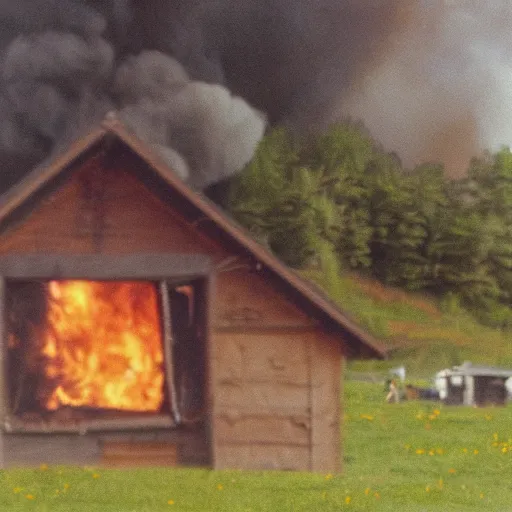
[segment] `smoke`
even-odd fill
[[[182,178],[200,189],[237,171],[249,161],[265,129],[265,116],[241,98],[233,95],[224,85],[193,81],[183,66],[173,57],[157,50],[123,51],[121,42],[126,35],[120,25],[133,19],[127,1],[97,2],[97,10],[91,3],[68,0],[39,1],[28,4],[0,3],[0,19],[9,34],[5,39],[2,53],[0,111],[0,162],[13,162],[13,155],[23,157],[32,165],[51,154],[53,150],[101,119],[109,110],[116,109],[133,131],[158,151]]]
[[[489,2],[466,0],[185,0],[0,0],[0,158],[4,187],[54,151],[56,146],[72,138],[115,108],[138,135],[156,148],[181,176],[200,189],[236,172],[249,160],[268,123],[285,123],[304,133],[346,117],[361,118],[375,138],[389,150],[397,151],[408,166],[426,159],[445,160],[453,173],[460,172],[471,156],[483,149],[508,142],[512,133],[509,111],[512,107],[511,33],[508,28],[512,13],[509,0]]]
[[[398,32],[383,58],[365,75],[354,92],[347,97],[340,98],[333,117],[342,113],[363,119],[368,128],[386,147],[397,151],[407,165],[413,165],[426,160],[443,161],[451,176],[460,176],[465,170],[471,157],[488,148],[493,149],[512,143],[512,33],[509,27],[512,20],[512,3],[507,0],[484,2],[473,0],[417,1],[409,12],[409,19]]]

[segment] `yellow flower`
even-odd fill
[[[345,501],[345,502],[347,505],[350,504],[351,500],[351,497],[350,496],[346,496]]]
[[[21,492],[24,489],[20,487],[15,487],[13,490],[13,492],[17,494]]]
[[[455,474],[456,472],[457,471],[453,468],[451,468],[447,471],[451,474]]]
[[[91,476],[95,479],[100,478],[100,474],[96,473],[95,473]]]
[[[435,414],[431,414],[427,417],[431,420],[435,420],[437,417]]]
[[[439,487],[441,489],[443,489],[443,484],[444,486],[443,479],[439,479],[439,483],[438,481]]]
[[[498,440],[498,433],[494,433],[493,436],[493,438],[495,441]]]
[[[476,449],[472,452],[476,455],[480,452],[478,451],[480,450]]]
[[[463,450],[463,453],[467,453],[468,451],[468,449],[467,448],[463,448],[462,452]]]
[[[416,454],[421,455],[425,453],[425,450],[423,449],[416,449]]]
[[[436,452],[438,455],[442,455],[444,452],[444,450],[440,448],[438,448],[437,447]]]
[[[440,410],[436,409],[433,411],[433,413],[434,415],[439,416],[440,414]]]
[[[370,488],[366,488],[365,491],[364,490],[366,496],[368,496],[371,490]]]
[[[429,450],[429,456],[431,456],[435,455],[435,454],[434,450]]]
[[[376,499],[380,499],[380,494],[379,492],[375,492],[374,495]]]
[[[27,497],[25,498],[29,500],[33,500],[36,498],[33,495],[29,494],[28,494],[24,497]]]
[[[492,416],[488,414],[486,414],[485,417],[486,420],[490,421],[492,418]]]
[[[507,453],[508,449],[505,445],[501,450],[503,454],[504,453]]]
[[[218,484],[217,486],[217,490],[221,491],[222,489],[223,491],[223,486],[222,484]]]
[[[427,491],[425,492],[430,492],[430,486],[426,486],[425,490]]]
[[[329,473],[330,474],[325,475],[325,480],[329,480],[333,478],[333,475]]]
[[[172,505],[176,504],[175,503],[174,500],[170,499],[172,500],[168,500],[167,504]]]
[[[480,498],[483,499],[484,497],[484,493],[480,493]]]
[[[47,470],[48,469],[48,465],[46,464],[41,464],[40,466],[40,470],[43,471]]]
[[[362,414],[360,415],[361,419],[365,419],[369,421],[373,421],[374,419],[374,417],[370,415],[364,414]]]

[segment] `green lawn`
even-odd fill
[[[512,407],[480,409],[447,407],[426,403],[412,402],[393,405],[383,404],[383,386],[362,383],[346,382],[345,446],[345,472],[343,476],[283,473],[218,472],[202,470],[161,470],[115,471],[45,467],[33,470],[14,470],[1,473],[0,511],[75,511],[130,512],[175,510],[184,511],[337,511],[341,510],[378,511],[464,511],[479,510],[504,512],[512,510]]]

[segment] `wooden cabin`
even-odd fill
[[[217,468],[268,469],[336,472],[341,470],[342,373],[346,358],[383,358],[379,345],[322,295],[272,255],[202,195],[180,180],[166,164],[117,120],[111,117],[47,165],[34,171],[0,198],[0,355],[0,467],[52,464],[100,465],[107,467],[146,466],[199,466]]]

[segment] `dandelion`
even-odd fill
[[[463,453],[468,453],[468,449],[466,448],[464,448],[462,449]]]
[[[421,455],[425,453],[425,450],[423,449],[416,449],[416,452],[415,453],[419,455]]]
[[[346,504],[349,505],[352,499],[350,496],[346,496],[345,501]]]
[[[223,486],[222,484],[218,484],[217,486],[217,490],[221,491],[223,490]]]
[[[17,494],[21,492],[24,489],[20,487],[15,487],[13,490],[13,492]]]
[[[435,416],[439,416],[440,414],[440,410],[436,409],[433,411],[433,413]]]
[[[486,414],[485,417],[486,420],[489,421],[492,419],[492,416],[488,414]]]
[[[503,454],[504,453],[507,453],[508,449],[505,445],[501,450]]]
[[[371,490],[370,488],[366,488],[364,492],[366,496],[368,496]]]
[[[435,454],[434,450],[430,449],[432,450],[429,450],[429,456],[434,456]]]
[[[41,464],[40,466],[40,470],[43,471],[49,470],[48,469],[48,465],[46,464]]]
[[[480,493],[480,499],[483,499],[485,497],[484,494],[485,493]]]
[[[361,419],[365,419],[369,421],[373,421],[374,420],[374,416],[365,414],[362,414],[360,415]]]
[[[434,420],[438,417],[434,414],[430,414],[428,417],[429,420]]]
[[[444,451],[443,449],[439,448],[438,449],[437,447],[436,452],[439,455],[443,455]]]
[[[333,475],[329,473],[330,474],[325,475],[325,480],[329,480],[333,478]]]
[[[31,494],[28,494],[25,496],[27,500],[34,500],[35,498],[36,497]]]
[[[92,478],[96,479],[100,478],[100,474],[96,473],[95,472],[92,476]]]
[[[439,479],[439,480],[438,484],[440,489],[443,489],[444,484],[443,479]]]
[[[480,452],[478,451],[480,450],[476,449],[472,452],[476,455]]]
[[[375,492],[374,495],[376,499],[380,499],[380,497],[381,497],[379,492]]]
[[[430,486],[426,486],[425,490],[427,491],[425,492],[430,492],[431,489]]]
[[[496,442],[498,439],[498,433],[494,433],[493,436],[493,438]]]
[[[64,490],[68,490],[70,486],[70,484],[68,483],[64,483],[63,488],[64,486]]]
[[[169,505],[173,505],[175,504],[174,500],[170,499],[171,500],[168,500],[167,504]]]
[[[457,471],[453,468],[451,468],[447,471],[451,474],[455,474],[456,472]]]

